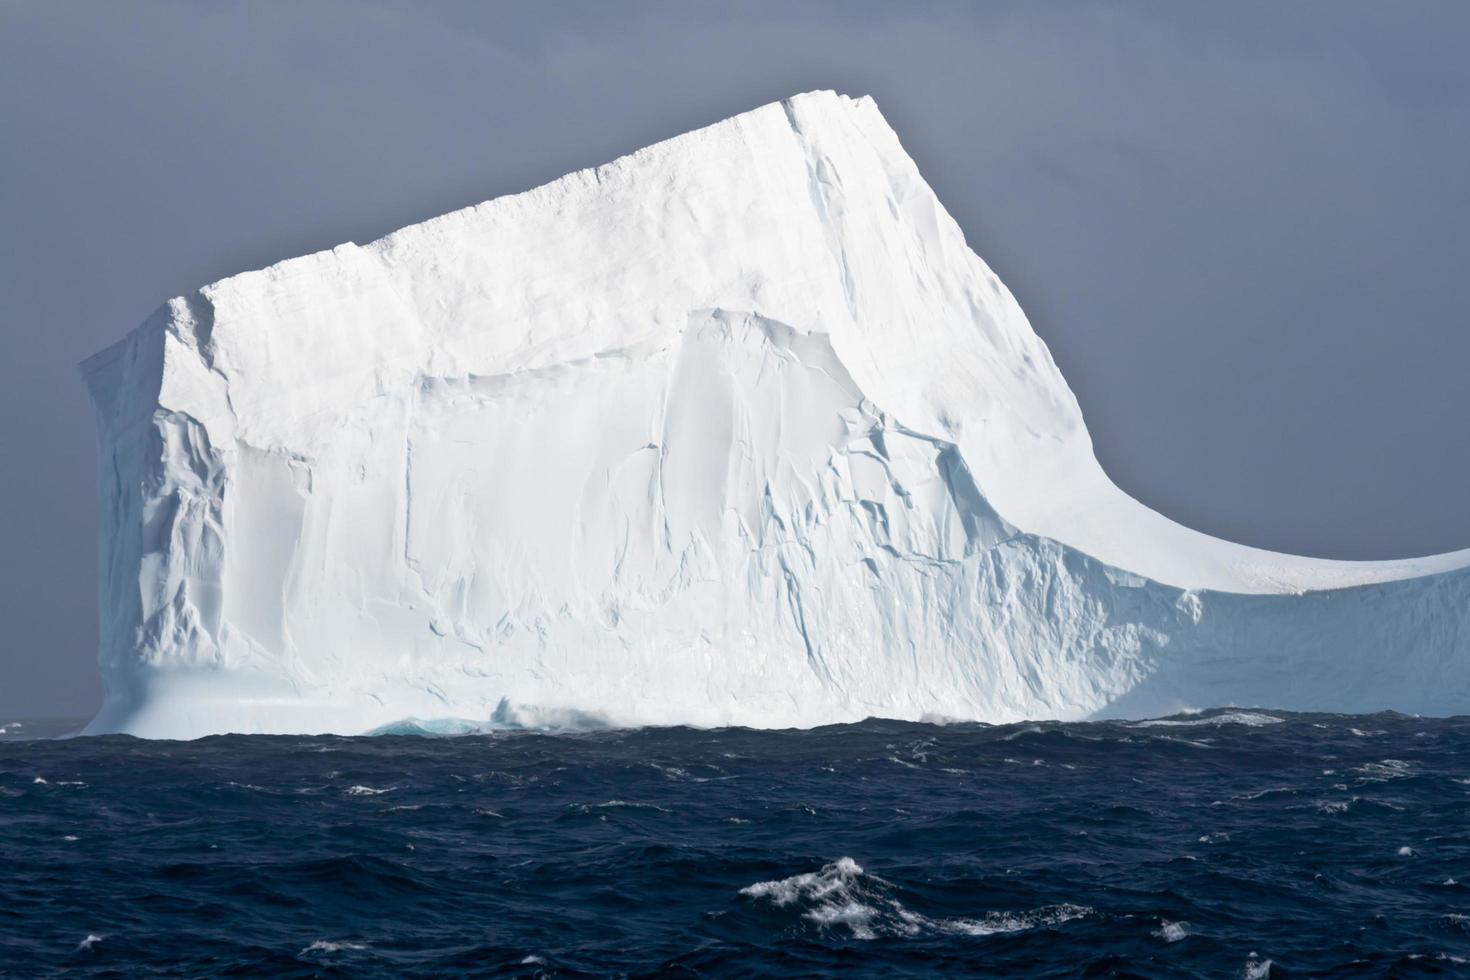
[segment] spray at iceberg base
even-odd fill
[[[754,111],[540,188],[416,225],[366,247],[348,245],[221,281],[174,302],[83,368],[98,412],[102,485],[101,660],[108,700],[88,730],[183,738],[218,732],[361,733],[413,719],[430,731],[462,718],[541,727],[660,724],[806,726],[874,717],[982,720],[1147,716],[1227,703],[1305,710],[1456,713],[1470,708],[1469,554],[1373,564],[1318,561],[1235,546],[1177,526],[1118,491],[1097,464],[1076,401],[1013,298],[965,242],[871,102],[818,92]]]

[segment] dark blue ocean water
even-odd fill
[[[528,976],[532,975],[815,976],[978,974],[1177,976],[1446,975],[1470,973],[1470,847],[1470,719],[1428,720],[1392,715],[1341,717],[1230,712],[1142,726],[1121,723],[941,727],[880,721],[800,732],[653,730],[554,735],[518,732],[445,737],[220,737],[182,744],[106,738],[0,741],[0,972],[9,975]]]

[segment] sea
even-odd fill
[[[1320,715],[1227,709],[1142,722],[932,725],[881,721],[804,730],[442,731],[409,723],[367,738],[228,736],[181,742],[58,736],[67,726],[9,722],[0,738],[0,976],[530,977],[991,976],[1241,977],[1470,975],[1470,718]]]

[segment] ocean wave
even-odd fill
[[[1138,729],[1161,727],[1194,727],[1236,725],[1248,727],[1259,727],[1283,723],[1283,718],[1261,712],[1241,711],[1226,711],[1222,713],[1198,717],[1150,719],[1133,723],[1127,727]]]
[[[315,953],[323,953],[328,954],[345,951],[362,951],[369,948],[368,944],[346,941],[317,940],[301,950],[297,956],[305,956]]]
[[[843,976],[939,975],[976,963],[996,975],[1131,973],[1241,977],[1249,965],[1258,975],[1414,972],[1463,970],[1438,954],[1470,959],[1470,910],[1461,843],[1444,823],[1470,805],[1470,720],[1271,713],[1287,724],[1133,730],[1115,721],[942,729],[890,721],[799,731],[652,729],[468,739],[220,738],[185,744],[106,738],[0,743],[0,831],[0,891],[26,908],[26,930],[0,948],[0,975],[346,975],[778,975]],[[1209,753],[1168,739],[1210,740]],[[1308,902],[1273,883],[1297,881]],[[1349,727],[1388,733],[1361,739]]]
[[[803,918],[823,930],[844,926],[856,940],[870,940],[882,937],[910,937],[928,935],[984,936],[1020,932],[1059,925],[1092,914],[1092,908],[1067,903],[1047,906],[1023,912],[989,912],[977,918],[963,917],[927,917],[908,908],[900,901],[891,882],[865,871],[854,859],[844,856],[814,872],[801,873],[784,879],[758,882],[740,890],[743,897],[781,909],[794,908]]]
[[[480,720],[451,716],[439,718],[408,718],[379,726],[364,734],[371,737],[392,736],[454,737],[492,734],[515,731],[530,731],[554,733],[568,733],[610,730],[618,727],[604,716],[594,712],[565,708],[548,708],[516,703],[503,698],[488,719]]]
[[[1243,980],[1266,980],[1272,975],[1273,963],[1271,959],[1263,959],[1257,953],[1251,952],[1241,974]]]

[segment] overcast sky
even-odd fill
[[[1078,395],[1105,468],[1123,488],[1175,519],[1216,535],[1268,548],[1341,558],[1394,558],[1470,546],[1470,237],[1470,4],[1456,2],[1006,3],[706,3],[228,2],[0,2],[0,654],[0,714],[83,714],[97,704],[95,582],[96,487],[93,424],[75,362],[120,337],[168,297],[229,274],[348,240],[363,242],[436,213],[529,187],[766,102],[815,87],[873,96],[971,242],[1013,289]]]

